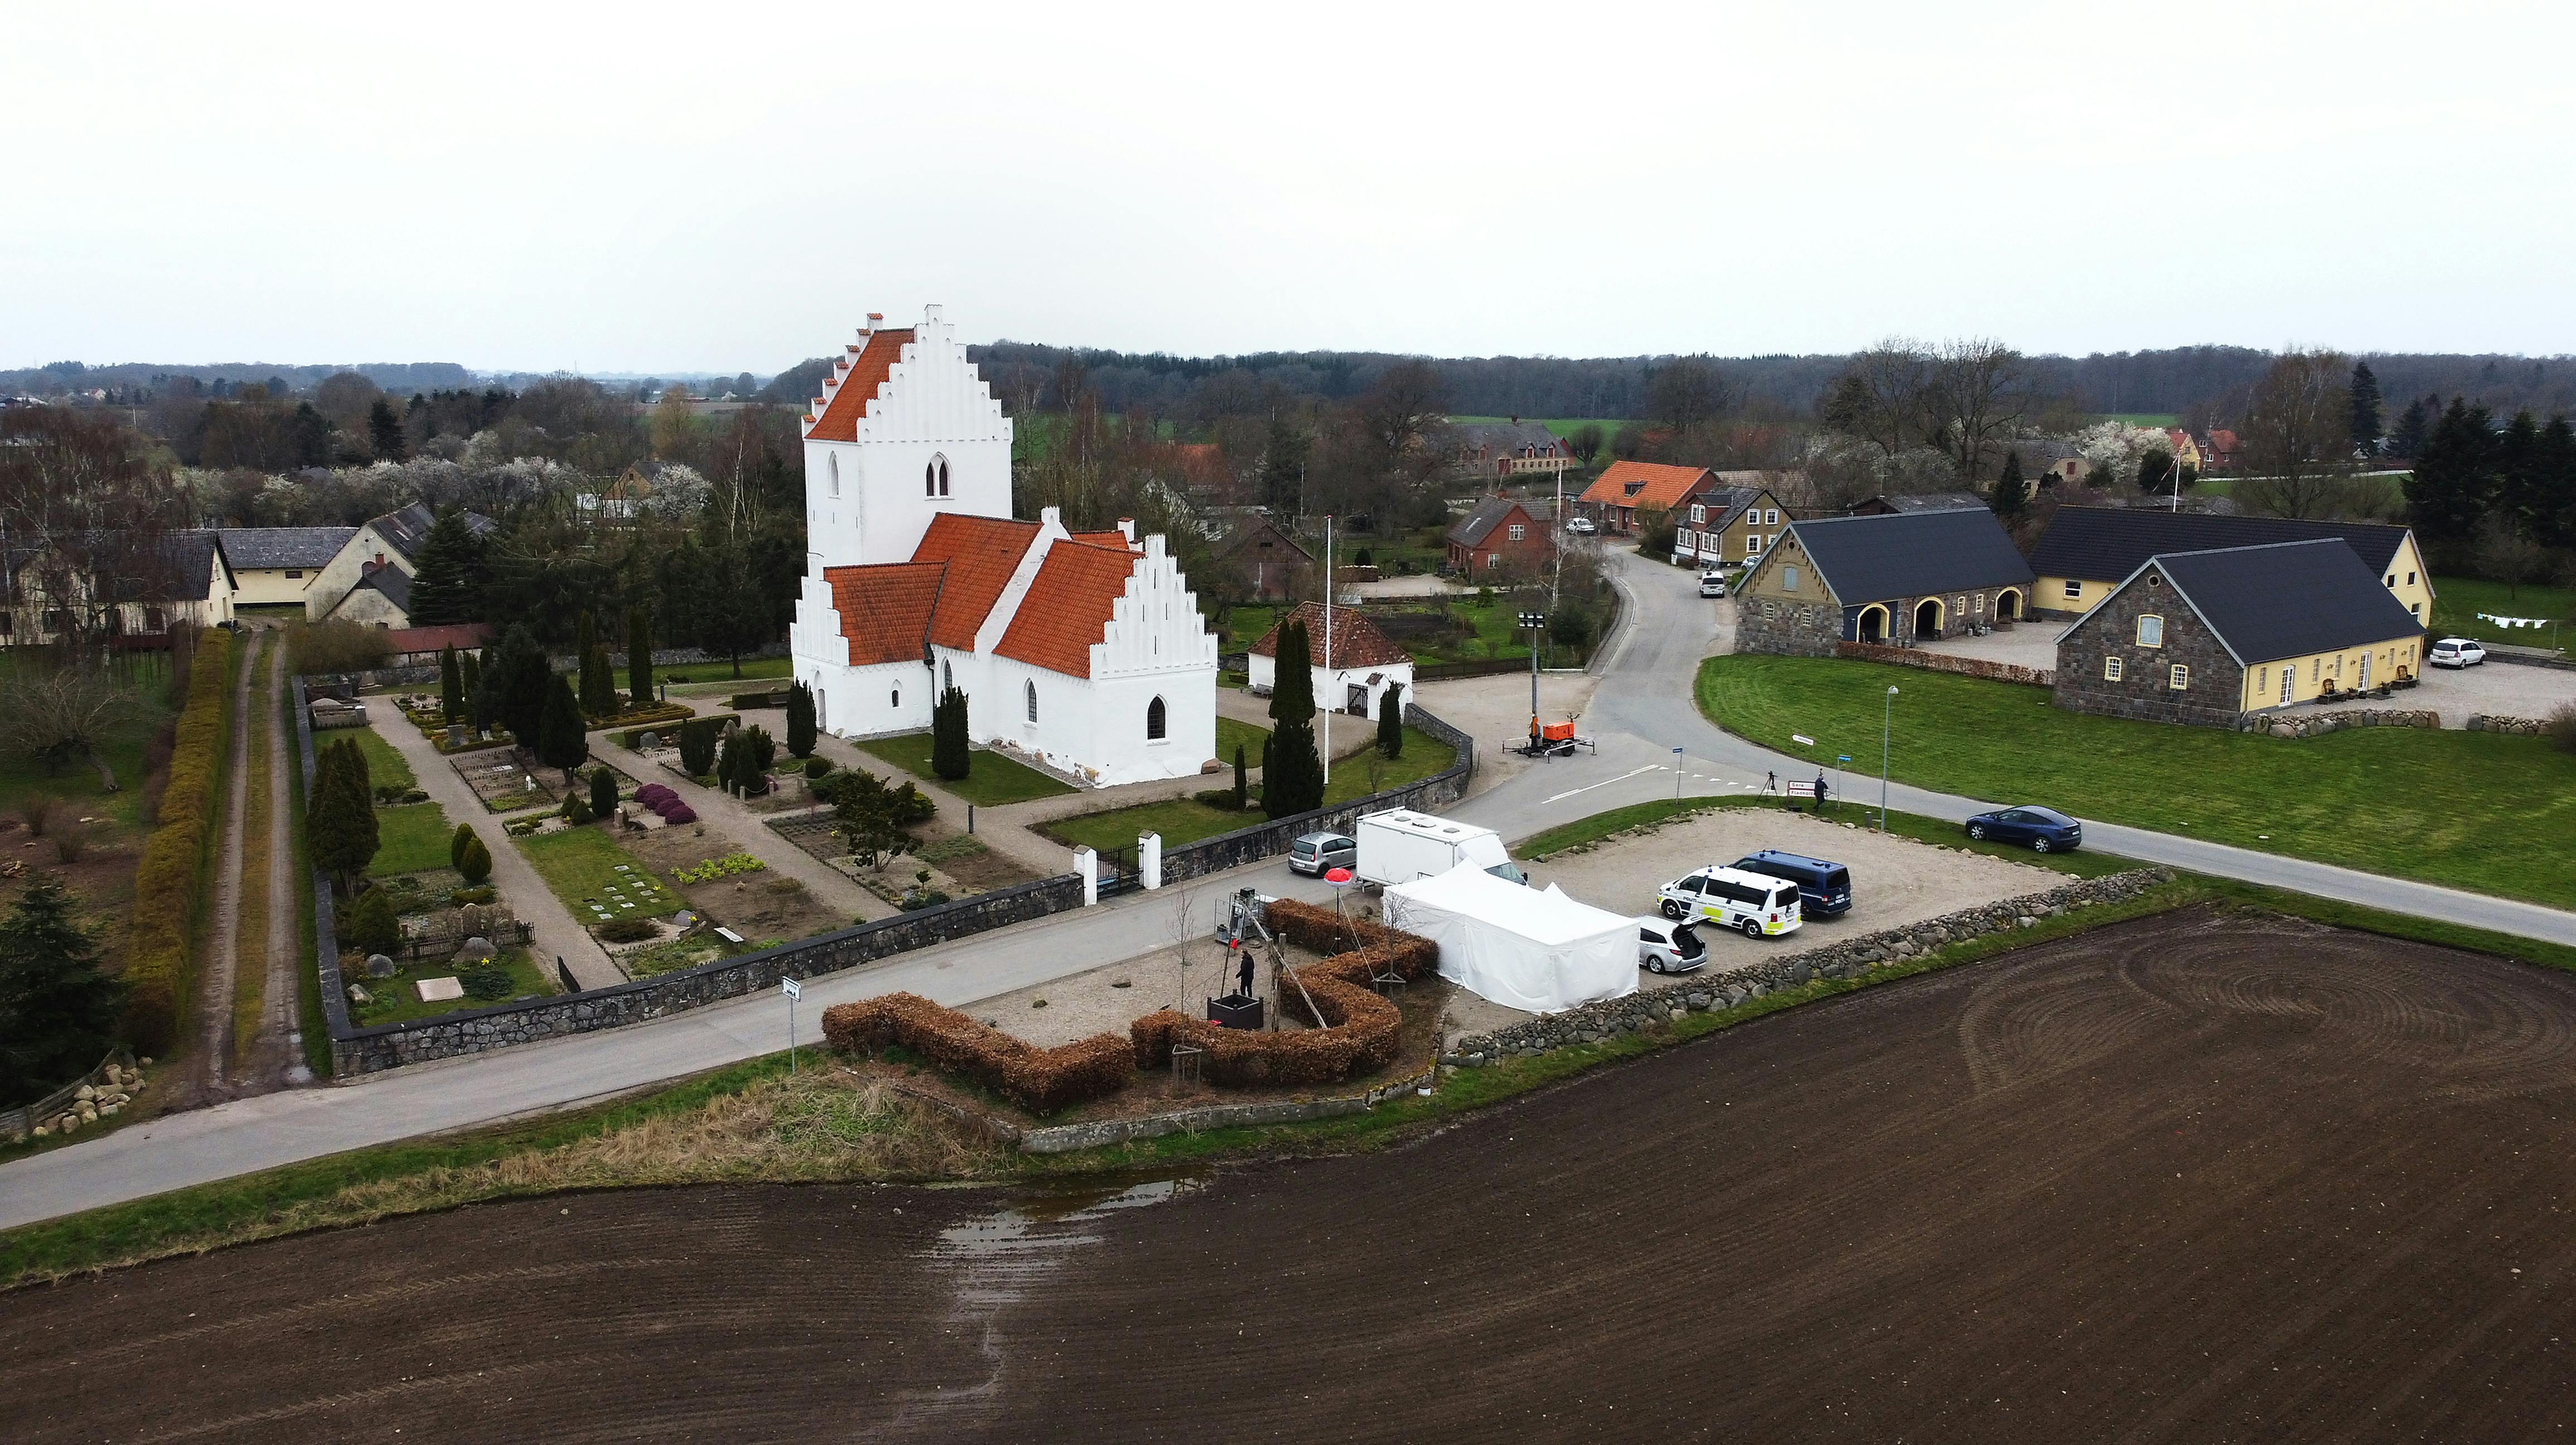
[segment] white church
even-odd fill
[[[966,345],[934,304],[917,327],[888,329],[874,312],[803,417],[809,561],[790,637],[796,677],[815,693],[819,727],[845,739],[928,729],[938,692],[952,682],[968,696],[970,738],[1099,787],[1193,775],[1215,760],[1216,645],[1161,535],[1135,539],[1131,522],[1112,532],[1069,533],[1052,507],[1036,522],[1011,518],[1012,425],[968,358]]]

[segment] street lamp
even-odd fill
[[[1880,831],[1885,832],[1886,814],[1888,810],[1888,776],[1889,740],[1892,727],[1892,701],[1899,691],[1898,687],[1892,685],[1887,688],[1883,709],[1882,759],[1882,803],[1879,824]]]

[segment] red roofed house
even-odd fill
[[[807,577],[790,636],[796,676],[816,693],[818,726],[846,739],[927,729],[938,690],[954,684],[968,696],[970,738],[1098,786],[1194,775],[1214,759],[1216,646],[1161,535],[1136,540],[1131,521],[1112,531],[1070,534],[1052,507],[1036,522],[1010,518],[1011,426],[936,305],[914,329],[883,329],[877,315],[835,368],[804,420],[809,549]]]
[[[1628,533],[1636,529],[1639,512],[1654,510],[1671,515],[1698,494],[1718,486],[1720,480],[1707,468],[1618,460],[1607,467],[1578,500],[1601,528]]]
[[[1414,676],[1412,657],[1366,620],[1358,608],[1333,607],[1328,651],[1323,606],[1307,601],[1288,612],[1248,650],[1248,688],[1256,694],[1268,694],[1275,685],[1279,633],[1289,621],[1303,622],[1308,636],[1314,696],[1319,707],[1374,718],[1383,693],[1390,686],[1403,686],[1409,699]]]

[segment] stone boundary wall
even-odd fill
[[[1784,987],[1792,987],[1819,978],[1846,979],[1864,976],[1871,968],[1910,959],[1955,941],[2032,926],[2039,917],[2056,916],[2084,906],[2127,900],[2172,880],[2169,869],[2138,869],[2087,880],[1789,954],[1759,964],[1546,1015],[1540,1015],[1487,1034],[1464,1036],[1442,1055],[1443,1064],[1476,1067],[1508,1057],[1533,1057],[1560,1047],[1597,1041],[1692,1012],[1721,1010]]]
[[[1068,874],[975,895],[810,939],[606,988],[469,1010],[422,1020],[357,1028],[349,1020],[329,880],[316,871],[314,892],[318,966],[334,1073],[344,1077],[543,1039],[615,1027],[773,988],[783,978],[809,978],[1083,906],[1080,876]],[[1174,882],[1277,855],[1301,832],[1385,807],[1437,807],[1462,797],[1473,768],[1473,739],[1434,716],[1408,703],[1405,721],[1458,749],[1452,767],[1406,787],[1171,850],[1165,854],[1165,881]],[[316,763],[304,677],[290,678],[296,714],[299,758],[308,791]]]
[[[2547,732],[2549,725],[2547,720],[2480,714],[2467,718],[2465,731],[2538,736]]]
[[[1319,830],[1351,831],[1360,815],[1393,808],[1436,809],[1462,798],[1474,771],[1474,741],[1471,737],[1409,701],[1403,710],[1405,723],[1452,746],[1458,755],[1451,766],[1417,782],[1341,804],[1275,820],[1164,850],[1161,879],[1166,886],[1283,854],[1296,836]]]
[[[2555,656],[2542,652],[2498,644],[2488,646],[2487,661],[2563,670],[2576,670],[2576,660]]]
[[[2431,710],[2351,709],[2298,715],[2269,712],[2241,714],[2233,726],[2236,731],[2265,733],[2278,738],[2309,738],[2357,728],[2389,727],[2439,730],[2442,726],[2439,713]],[[2476,720],[2472,718],[2471,727],[2475,731]]]
[[[1839,657],[1886,663],[1991,680],[2053,688],[2056,676],[2053,670],[2032,668],[1924,650],[1854,642],[1840,642],[1834,650]]]

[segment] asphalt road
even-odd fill
[[[1820,760],[1783,755],[1724,732],[1701,716],[1691,693],[1699,662],[1716,649],[1720,604],[1696,596],[1694,572],[1649,563],[1623,550],[1608,554],[1614,579],[1628,602],[1627,623],[1597,663],[1605,677],[1579,727],[1598,744],[1598,753],[1545,762],[1469,801],[1455,815],[1516,838],[1611,808],[1667,796],[1752,791],[1774,770],[1784,779],[1812,778]],[[2555,943],[2576,944],[2576,913],[2108,823],[2083,816],[2081,798],[1971,798],[1896,784],[1885,789],[1889,808],[1953,821],[2001,805],[2040,801],[2083,818],[2088,848],[2150,862]],[[1855,758],[1842,797],[1874,805],[1881,793],[1869,759]],[[1834,760],[1823,759],[1830,780]]]

